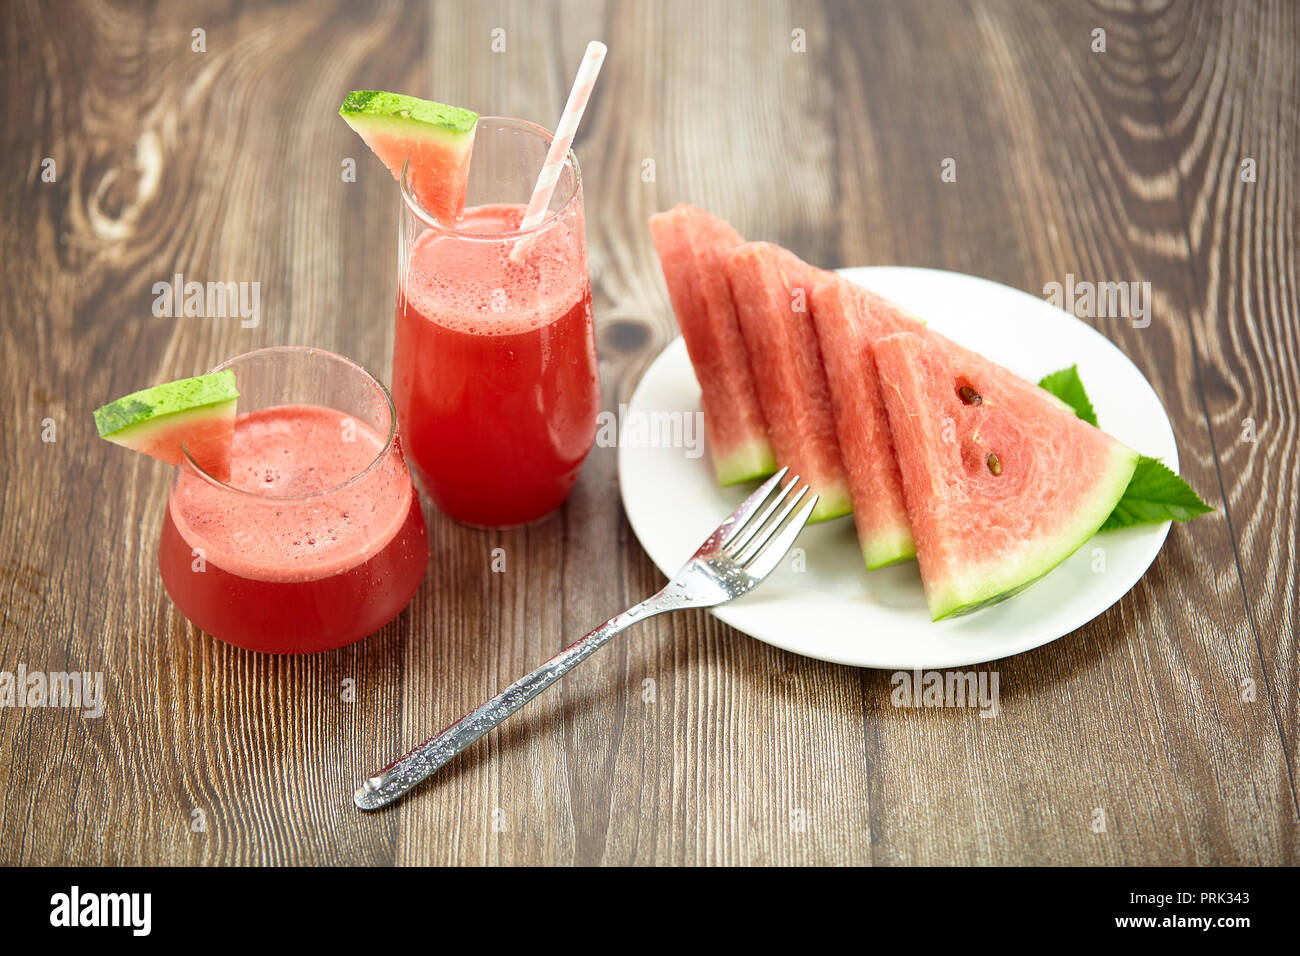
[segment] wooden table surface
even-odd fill
[[[66,709],[0,709],[0,863],[692,864],[696,863],[1293,864],[1300,860],[1297,796],[1297,418],[1300,413],[1300,110],[1300,8],[1289,2],[1102,4],[985,2],[852,3],[564,2],[69,4],[24,0],[3,6],[4,127],[0,377],[10,407],[0,437],[0,669],[102,671],[106,687],[101,718]],[[969,272],[1038,294],[1053,280],[1150,281],[1154,298],[1149,328],[1118,318],[1091,319],[1148,377],[1172,418],[1185,475],[1217,512],[1173,531],[1145,578],[1111,610],[1063,640],[993,665],[1000,675],[1001,713],[892,707],[890,674],[802,659],[749,638],[696,611],[638,626],[394,811],[362,816],[349,800],[358,778],[467,710],[583,632],[662,584],[621,513],[614,448],[595,448],[567,507],[542,525],[513,533],[467,530],[429,511],[432,555],[425,585],[403,617],[360,644],[321,656],[272,658],[239,651],[196,632],[168,602],[155,563],[170,470],[97,439],[89,412],[104,400],[268,344],[311,344],[352,356],[387,379],[391,361],[398,198],[392,180],[334,113],[349,88],[392,88],[553,125],[586,40],[604,38],[611,52],[580,136],[605,407],[615,409],[676,330],[645,224],[648,214],[688,199],[821,265],[904,264]],[[173,277],[260,283],[261,322],[154,317],[152,285]],[[507,573],[491,573],[491,549],[506,549]],[[944,159],[956,159],[956,182],[940,181]]]

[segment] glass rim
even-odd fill
[[[397,417],[394,403],[388,388],[364,367],[349,358],[327,350],[308,346],[268,346],[240,354],[224,361],[213,367],[208,374],[225,370],[237,362],[270,353],[283,353],[301,355],[319,355],[338,362],[364,377],[384,398],[389,414],[389,427],[382,446],[376,455],[366,466],[344,481],[327,489],[300,495],[271,495],[239,488],[214,476],[195,461],[186,445],[182,443],[182,464],[186,464],[203,480],[222,491],[266,502],[306,502],[330,496],[355,484],[376,469],[378,465],[388,457],[395,444],[397,429]]]
[[[540,223],[529,229],[519,229],[500,232],[470,232],[441,222],[421,204],[412,191],[409,178],[409,159],[404,161],[399,181],[400,190],[406,207],[426,226],[444,235],[463,240],[497,242],[508,239],[518,239],[539,234],[571,209],[573,205],[579,202],[582,192],[582,177],[575,151],[571,148],[567,153],[566,162],[573,170],[574,184],[571,195],[561,207],[553,211],[549,209]],[[554,137],[552,132],[539,125],[526,120],[497,116],[480,116],[477,124],[494,123],[516,128],[533,134],[545,141],[548,149]]]

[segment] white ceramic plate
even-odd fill
[[[1167,535],[1169,522],[1099,534],[1036,585],[1000,604],[960,618],[931,623],[914,561],[868,573],[864,568],[850,517],[807,527],[782,567],[751,595],[712,611],[719,619],[758,639],[796,653],[833,662],[888,669],[939,668],[973,665],[1019,653],[1064,636],[1108,609],[1135,584],[1157,555]],[[840,273],[923,317],[932,328],[1031,380],[1076,363],[1103,429],[1138,451],[1161,458],[1177,471],[1177,451],[1172,429],[1157,395],[1134,364],[1102,335],[1073,316],[1029,294],[984,279],[938,270],[897,267],[843,269]],[[619,454],[620,490],[630,525],[652,560],[667,576],[674,574],[709,532],[748,495],[753,486],[717,487],[707,449],[696,458],[682,447],[645,447],[648,442],[621,442]],[[682,340],[678,337],[651,365],[634,393],[625,414],[699,411],[699,390]]]

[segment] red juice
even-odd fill
[[[384,439],[370,427],[342,412],[316,405],[286,405],[261,409],[238,417],[232,449],[232,477],[227,487],[185,465],[178,467],[159,544],[159,565],[168,594],[189,620],[213,636],[253,651],[288,653],[326,650],[355,641],[382,627],[406,606],[423,580],[428,552],[425,526],[407,468],[396,444],[384,454]]]
[[[406,450],[423,485],[441,511],[462,522],[488,526],[520,525],[544,516],[563,504],[594,441],[600,401],[590,287],[580,213],[556,220],[532,237],[519,261],[510,258],[515,241],[491,237],[517,229],[524,207],[500,203],[469,208],[454,233],[427,230],[415,240],[398,289],[393,392]]]

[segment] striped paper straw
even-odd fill
[[[593,41],[588,44],[581,66],[578,71],[543,167],[538,177],[535,188],[519,228],[524,231],[536,227],[543,219],[597,77],[607,51],[606,45],[598,41]],[[515,246],[517,251],[525,243],[520,243]]]

